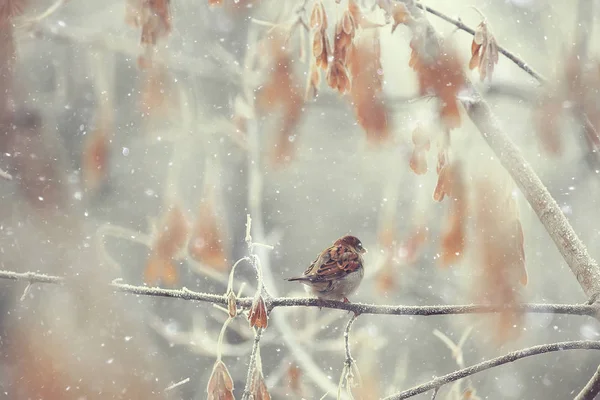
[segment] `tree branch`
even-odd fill
[[[526,62],[502,46],[498,45],[498,51],[538,81],[543,84],[547,83],[547,79],[542,75],[529,66]],[[466,25],[462,21],[456,20],[437,10],[417,2],[416,6],[421,9],[438,17],[454,25],[459,29],[472,35],[475,35],[475,30]]]
[[[527,357],[544,353],[568,350],[587,349],[600,350],[600,341],[570,341],[536,346],[512,352],[500,357],[485,361],[434,379],[430,381],[399,393],[385,398],[384,400],[397,400],[406,399],[439,387],[451,382],[470,376],[479,372],[505,364]]]
[[[242,396],[242,400],[249,400],[252,395],[251,391],[253,378],[254,374],[254,370],[256,366],[257,355],[259,351],[259,343],[263,332],[263,328],[258,328],[256,331],[249,363],[245,388]]]
[[[427,316],[467,314],[486,314],[502,312],[508,309],[537,314],[561,314],[587,316],[595,317],[600,311],[600,306],[583,304],[546,304],[526,303],[510,308],[503,305],[488,305],[478,304],[456,305],[413,306],[393,305],[380,305],[357,303],[347,303],[329,300],[321,300],[314,298],[297,298],[277,297],[275,298],[266,298],[265,302],[269,312],[278,307],[313,307],[343,310],[361,314],[396,315]],[[121,283],[116,280],[106,285],[119,292],[137,295],[174,298],[191,301],[204,302],[226,306],[228,299],[226,295],[219,295],[192,291],[186,288],[178,289],[166,289],[157,287],[137,286]],[[40,283],[66,285],[72,283],[67,279],[62,277],[30,272],[21,273],[0,270],[0,279],[23,281],[31,284]],[[236,299],[237,306],[241,308],[250,308],[254,297],[245,297]]]
[[[345,357],[344,366],[338,386],[337,399],[341,398],[342,389],[345,385],[349,399],[353,399],[352,388],[362,384],[360,374],[354,360],[351,355],[349,340],[351,327],[359,315],[355,313],[348,322],[344,331],[344,337]]]
[[[597,394],[600,393],[600,365],[592,377],[577,396],[576,396],[574,400],[591,400],[595,399]]]
[[[515,181],[553,240],[590,301],[594,302],[600,294],[600,268],[595,260],[591,258],[585,247],[571,226],[554,199],[522,155],[518,148],[500,127],[496,118],[488,105],[463,71],[463,77],[467,91],[472,94],[459,99],[465,108],[467,113],[511,177]],[[422,17],[422,11],[415,5],[413,1],[403,0],[412,15],[418,17],[416,24],[409,26],[416,36],[425,31],[433,34],[424,36],[425,46],[429,50],[435,49],[438,53],[442,51],[440,47],[440,38],[427,19]],[[425,48],[418,51],[427,51]]]

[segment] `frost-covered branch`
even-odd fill
[[[573,400],[591,400],[596,399],[596,397],[600,392],[600,365],[592,377],[577,396]]]
[[[243,393],[242,400],[249,400],[253,398],[251,393],[252,381],[254,374],[254,369],[256,368],[257,356],[259,349],[259,345],[263,330],[263,328],[258,328],[256,331],[255,337],[249,363],[245,388]]]
[[[498,51],[511,61],[538,81],[543,84],[547,82],[547,79],[541,74],[537,72],[532,68],[523,60],[510,51],[499,45],[497,47]],[[475,30],[459,20],[456,20],[437,10],[428,6],[418,3],[417,2],[416,6],[421,9],[438,17],[454,25],[459,29],[472,35],[475,35]]]
[[[353,312],[359,314],[428,316],[466,314],[486,314],[502,312],[507,310],[506,306],[485,305],[481,304],[453,305],[414,306],[394,305],[380,305],[357,303],[347,303],[329,300],[320,300],[313,298],[276,297],[269,299],[264,299],[269,312],[278,307],[308,307],[334,309]],[[228,299],[226,295],[221,295],[197,292],[185,288],[179,289],[168,289],[156,287],[138,286],[121,283],[117,280],[106,284],[116,291],[130,294],[155,297],[165,297],[216,304],[223,306],[227,306]],[[580,304],[544,304],[526,303],[508,309],[527,313],[546,314],[561,314],[587,316],[596,316],[600,311],[600,307],[596,305]],[[63,277],[29,272],[21,273],[10,271],[0,271],[0,279],[20,281],[30,283],[66,285],[70,284],[70,280]],[[254,297],[244,297],[236,299],[237,307],[249,309],[252,304]]]
[[[425,383],[391,396],[385,398],[384,400],[397,400],[406,399],[428,391],[433,390],[451,382],[470,376],[479,372],[518,360],[523,358],[545,353],[560,351],[581,349],[600,350],[600,341],[569,341],[535,346],[512,352],[496,358],[482,362],[437,378]]]

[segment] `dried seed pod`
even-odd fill
[[[426,150],[430,150],[430,140],[426,130],[419,124],[412,132],[412,141],[415,147],[423,148]]]
[[[508,308],[496,316],[497,324],[492,328],[494,337],[501,343],[518,335],[520,331],[518,327],[523,321],[523,313],[514,309],[522,302],[518,286],[527,284],[527,273],[525,265],[525,259],[523,233],[516,199],[513,195],[514,183],[504,172],[495,175],[487,173],[477,178],[474,183],[475,194],[474,211],[474,219],[476,232],[474,248],[477,250],[478,262],[473,266],[478,269],[473,275],[478,278],[473,286],[474,294],[478,301],[504,305]]]
[[[339,60],[335,60],[327,72],[326,78],[329,86],[343,94],[349,91],[351,87],[349,75],[347,70],[343,62]]]
[[[427,168],[427,163],[426,152],[423,148],[415,147],[413,150],[409,163],[410,168],[415,174],[419,175],[423,175],[427,172],[428,166]]]
[[[236,297],[235,293],[230,289],[227,293],[226,295],[227,299],[227,305],[228,313],[230,318],[234,318],[237,316],[237,312]]]
[[[234,385],[230,373],[225,365],[221,360],[217,360],[215,364],[207,386],[208,400],[235,400],[233,393]]]
[[[471,50],[472,58],[470,59],[469,66],[470,69],[479,68],[480,78],[481,82],[487,77],[491,80],[494,69],[499,60],[498,51],[498,46],[495,38],[488,26],[487,20],[483,20],[476,28],[472,43]]]
[[[444,166],[440,171],[438,176],[438,180],[434,191],[433,198],[435,201],[440,202],[444,199],[445,195],[450,194],[451,188],[451,177],[449,171],[449,166]]]
[[[268,322],[268,316],[265,304],[263,298],[259,294],[254,300],[249,313],[248,320],[249,318],[250,327],[263,328],[267,328]]]
[[[327,25],[327,17],[326,12],[323,5],[321,1],[316,1],[311,12],[310,21],[310,28],[315,30],[322,31],[326,30],[328,26]]]
[[[352,83],[350,93],[357,122],[366,132],[369,143],[380,143],[389,139],[391,135],[389,112],[382,93],[383,79],[383,70],[380,59],[380,39],[378,30],[373,29],[364,31],[353,43],[348,53],[347,64]]]
[[[254,400],[270,400],[271,398],[269,393],[262,373],[256,365],[254,371],[254,372],[250,389],[250,393]]]
[[[302,379],[302,372],[299,367],[291,364],[287,371],[288,386],[292,393],[297,394],[295,395],[301,396],[303,391],[301,377]]]
[[[440,264],[445,267],[461,259],[464,253],[466,230],[466,223],[468,216],[466,182],[461,164],[455,161],[452,165],[448,166],[448,174],[451,178],[449,184],[453,185],[450,191],[452,193],[449,205],[449,210],[442,233]]]

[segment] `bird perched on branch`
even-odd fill
[[[303,283],[308,293],[316,296],[320,299],[327,300],[341,300],[348,302],[347,297],[356,291],[364,276],[364,270],[362,254],[367,252],[358,238],[349,235],[340,238],[334,242],[334,244],[321,252],[313,262],[301,276],[289,278],[288,281],[297,281]]]

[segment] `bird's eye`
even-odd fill
[[[358,249],[362,249],[362,244],[360,241],[357,246]]]

